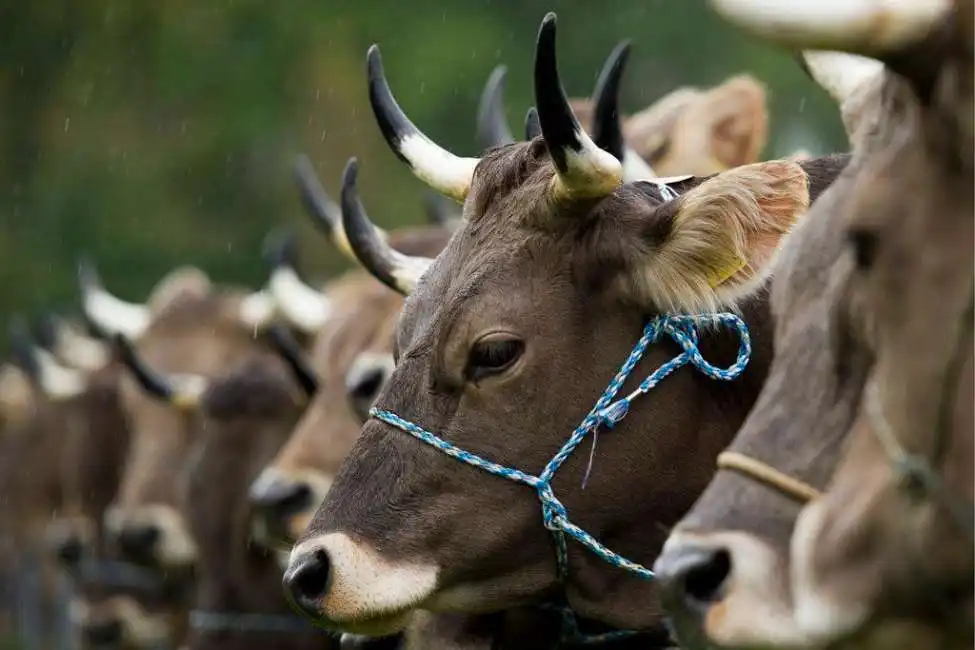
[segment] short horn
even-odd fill
[[[82,333],[78,327],[69,323],[53,312],[47,312],[36,322],[35,329],[38,342],[56,358],[58,362],[70,368],[85,371],[95,371],[107,365],[111,359],[111,353],[105,344]]]
[[[482,93],[477,114],[477,136],[482,146],[486,149],[510,144],[516,141],[510,130],[506,117],[503,98],[506,80],[507,68],[503,65],[498,65],[491,73]]]
[[[320,182],[318,176],[310,159],[307,155],[302,154],[297,156],[294,165],[294,173],[303,206],[315,225],[325,234],[336,248],[351,257],[343,227],[340,208],[329,196]]]
[[[310,398],[318,391],[319,381],[317,375],[311,367],[304,351],[298,343],[291,331],[280,325],[273,325],[267,332],[272,347],[287,365],[292,374],[306,396]]]
[[[419,279],[432,262],[429,258],[413,257],[401,254],[390,247],[388,243],[379,238],[358,197],[357,184],[357,158],[351,158],[347,164],[343,174],[341,202],[344,224],[352,250],[361,264],[380,281],[401,294],[408,295],[413,291]]]
[[[787,2],[768,0],[710,0],[713,9],[727,20],[767,40],[798,49],[836,50],[868,55],[882,55],[921,40],[950,8],[951,0],[791,0]]]
[[[622,77],[630,53],[630,41],[624,40],[615,47],[605,62],[598,78],[592,97],[593,111],[592,138],[596,145],[623,162],[623,182],[633,182],[652,179],[657,175],[649,164],[626,144],[622,131],[622,120],[619,108],[619,96]]]
[[[307,333],[315,333],[322,327],[332,313],[331,305],[325,296],[319,291],[308,285],[301,278],[296,267],[297,243],[293,233],[282,230],[269,234],[265,241],[265,257],[271,269],[268,288],[282,314],[292,323]]]
[[[122,334],[115,334],[114,340],[121,362],[128,368],[145,392],[153,397],[177,407],[188,408],[196,406],[206,387],[206,380],[201,377],[195,376],[169,377],[153,369],[140,355],[131,341]]]
[[[533,106],[528,109],[525,119],[525,134],[526,140],[530,141],[542,135],[542,132],[537,109]]]
[[[598,147],[583,130],[571,109],[560,80],[556,52],[556,15],[550,12],[543,20],[538,34],[534,75],[535,96],[541,128],[547,148],[557,172],[552,188],[554,196],[561,199],[592,198],[608,195],[621,184],[623,176],[622,164],[616,157]]]
[[[151,321],[150,310],[145,305],[124,301],[107,292],[93,263],[89,258],[83,257],[78,264],[78,281],[85,315],[97,329],[109,335],[120,333],[130,338],[138,338],[146,331]]]
[[[416,176],[435,189],[460,202],[464,201],[471,185],[475,168],[480,159],[459,157],[442,148],[427,137],[409,120],[394,98],[385,78],[379,48],[374,44],[368,49],[367,60],[369,99],[382,134],[397,157],[408,164]]]
[[[49,351],[36,346],[32,340],[26,322],[18,316],[11,325],[11,349],[14,361],[36,384],[45,395],[54,400],[68,399],[76,396],[83,392],[87,386],[85,375],[77,370],[61,366]]]

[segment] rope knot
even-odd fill
[[[598,413],[596,418],[595,427],[602,425],[611,429],[627,415],[630,407],[630,402],[626,397],[615,402]]]

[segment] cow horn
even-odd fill
[[[203,393],[207,387],[207,379],[197,375],[166,376],[150,367],[137,351],[131,341],[124,334],[115,334],[114,341],[121,361],[131,372],[145,392],[153,397],[179,408],[189,409],[197,406]]]
[[[45,312],[37,322],[35,328],[37,339],[41,346],[51,352],[59,362],[77,370],[88,371],[98,370],[108,364],[111,359],[111,353],[102,342],[87,336],[53,312]]]
[[[525,139],[530,141],[542,135],[541,126],[539,121],[538,110],[533,106],[527,110],[525,121]]]
[[[88,257],[82,257],[78,263],[78,281],[81,294],[83,310],[86,316],[96,328],[110,335],[121,333],[132,339],[138,338],[146,331],[151,321],[151,313],[147,306],[122,300],[107,292],[93,263]]]
[[[360,263],[379,280],[401,294],[408,295],[413,291],[419,279],[432,262],[429,258],[407,256],[391,248],[388,243],[379,238],[359,199],[357,189],[357,158],[351,158],[346,165],[343,175],[341,202],[344,226],[352,249]]]
[[[334,246],[345,254],[351,257],[351,252],[348,247],[348,242],[343,229],[341,212],[338,205],[329,196],[320,182],[311,161],[307,155],[302,154],[296,157],[294,168],[295,179],[298,185],[302,204],[314,223],[329,239]]]
[[[538,33],[534,75],[535,98],[545,143],[557,173],[552,187],[555,198],[593,198],[608,195],[621,184],[623,175],[621,162],[609,153],[597,147],[580,125],[569,104],[559,77],[556,52],[556,15],[550,11],[544,18]]]
[[[240,302],[238,314],[241,324],[255,332],[262,330],[271,324],[278,314],[278,304],[269,290],[259,290],[248,295]]]
[[[280,325],[273,325],[267,332],[272,347],[288,366],[299,385],[307,397],[312,398],[318,390],[319,382],[317,375],[311,367],[307,357],[290,330]]]
[[[506,79],[507,69],[505,65],[498,65],[491,73],[482,93],[477,114],[477,136],[482,146],[486,149],[510,144],[515,142],[515,138],[511,132],[505,114],[503,97]]]
[[[293,233],[283,230],[269,234],[265,241],[265,257],[271,269],[268,289],[284,317],[307,333],[315,333],[322,327],[331,314],[332,308],[327,298],[319,291],[308,285],[300,278],[296,267],[297,243]]]
[[[830,94],[837,103],[841,106],[866,82],[882,73],[884,66],[879,60],[843,52],[804,50],[798,56],[802,67],[813,80]]]
[[[435,189],[459,202],[463,202],[469,190],[479,158],[465,158],[459,157],[442,148],[427,137],[412,123],[399,106],[392,94],[384,75],[379,47],[374,44],[369,49],[367,55],[368,87],[370,103],[383,136],[396,155],[410,166],[416,176]]]
[[[35,345],[31,338],[26,322],[20,317],[16,317],[10,327],[11,349],[15,362],[46,396],[54,400],[68,399],[78,395],[86,389],[87,382],[84,374],[74,369],[62,367],[49,352]]]
[[[839,50],[868,55],[883,55],[897,50],[904,45],[919,41],[950,8],[950,0],[794,0],[787,2],[774,2],[767,0],[710,0],[713,9],[727,20],[771,41],[799,49]]]
[[[620,84],[630,52],[630,40],[624,40],[615,47],[605,62],[598,78],[592,97],[593,111],[592,138],[596,145],[623,162],[623,179],[626,183],[652,179],[657,175],[650,165],[626,144],[622,132],[619,105]]]

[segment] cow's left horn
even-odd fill
[[[504,65],[498,65],[491,73],[482,93],[477,114],[477,135],[483,147],[490,148],[514,143],[515,139],[510,129],[506,118],[503,99],[507,69]]]
[[[369,94],[370,103],[383,136],[396,155],[410,166],[416,176],[435,189],[459,202],[463,202],[469,190],[479,159],[458,157],[436,144],[426,136],[409,120],[396,101],[385,78],[379,48],[374,44],[368,50],[367,63]]]
[[[296,269],[297,241],[291,232],[282,230],[269,234],[265,241],[265,257],[271,269],[268,288],[283,316],[306,333],[315,333],[322,327],[332,313],[332,306],[326,297],[319,291],[307,285],[300,277]]]
[[[139,338],[149,326],[151,319],[150,309],[142,304],[127,302],[116,297],[105,290],[98,273],[90,259],[84,256],[78,263],[78,281],[85,315],[94,325],[98,329],[110,335],[121,333],[130,338]]]
[[[593,110],[592,137],[597,146],[611,154],[623,163],[623,179],[626,183],[652,179],[657,175],[650,165],[646,163],[640,155],[628,147],[624,139],[621,124],[622,119],[619,109],[619,96],[621,79],[629,56],[630,44],[629,40],[624,40],[615,47],[605,62],[598,78],[592,97]]]
[[[286,364],[304,393],[309,398],[313,397],[317,391],[319,386],[318,376],[311,367],[306,355],[290,330],[281,325],[273,325],[267,332],[271,345]]]
[[[139,354],[130,340],[122,334],[115,334],[114,341],[121,361],[131,372],[140,385],[149,395],[179,408],[189,409],[197,407],[208,383],[206,379],[197,375],[167,376],[153,369]]]
[[[379,280],[391,288],[404,295],[410,295],[420,278],[432,262],[429,258],[407,256],[391,248],[388,243],[379,238],[359,199],[357,189],[357,158],[351,158],[347,164],[343,174],[341,201],[344,225],[352,249],[360,263]]]
[[[552,189],[556,199],[593,198],[608,195],[621,184],[623,176],[622,164],[616,157],[598,147],[581,127],[569,104],[559,77],[556,52],[556,15],[550,12],[544,18],[538,33],[534,74],[535,98],[545,143],[557,172]]]

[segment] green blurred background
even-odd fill
[[[681,85],[708,86],[745,71],[768,85],[771,135],[764,158],[787,155],[801,146],[814,154],[842,150],[846,143],[834,103],[808,79],[788,55],[744,36],[709,12],[704,0],[507,1],[443,0],[220,0],[134,2],[115,0],[9,0],[0,4],[0,303],[5,319],[15,312],[35,314],[44,308],[71,309],[76,303],[74,268],[79,251],[93,254],[110,289],[128,299],[143,299],[156,280],[176,263],[195,263],[216,279],[259,287],[267,274],[259,253],[262,239],[270,228],[287,225],[300,233],[306,275],[319,280],[346,263],[315,234],[301,210],[290,169],[296,152],[309,153],[327,189],[337,197],[340,172],[350,155],[361,159],[360,190],[374,220],[385,226],[423,222],[423,186],[390,153],[376,128],[366,95],[364,60],[368,45],[379,42],[392,90],[413,121],[440,143],[460,154],[478,154],[474,133],[477,100],[490,70],[500,62],[508,65],[507,108],[513,130],[520,134],[523,115],[532,101],[530,79],[535,33],[546,10],[559,13],[559,56],[563,80],[569,95],[588,96],[605,57],[621,38],[632,38],[633,48],[623,90],[622,110],[632,113]]]

